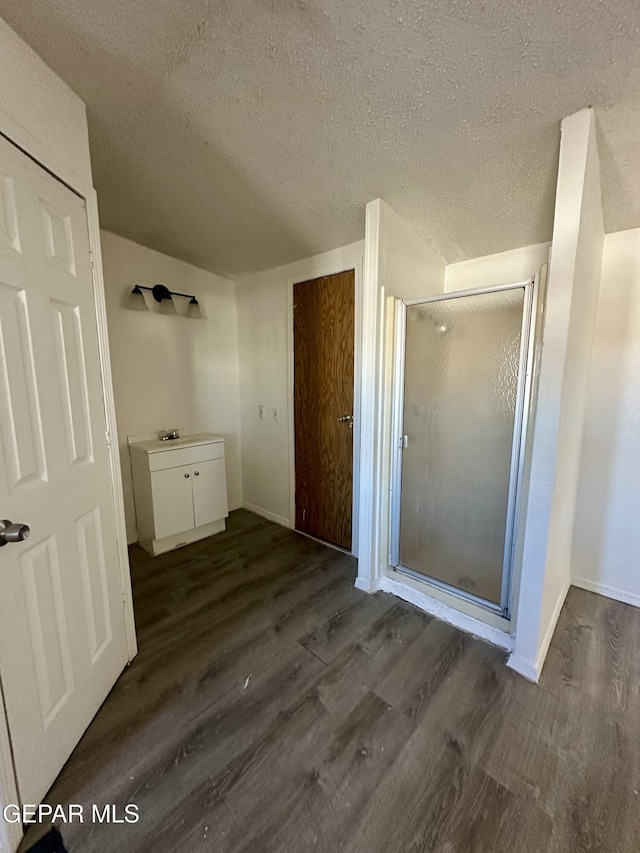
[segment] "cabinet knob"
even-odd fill
[[[185,478],[189,478],[190,476],[190,474],[189,473],[185,473],[184,476]]]
[[[198,471],[196,471],[194,472],[195,476],[199,476],[200,472]]]

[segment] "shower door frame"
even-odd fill
[[[389,564],[393,570],[413,578],[426,585],[477,605],[506,619],[510,618],[516,545],[518,536],[518,521],[522,499],[522,483],[526,449],[526,440],[530,410],[532,377],[534,359],[536,306],[538,297],[539,274],[516,283],[449,292],[426,298],[411,300],[396,300],[394,359],[393,369],[392,454]],[[511,455],[500,603],[494,603],[400,564],[400,520],[403,452],[405,448],[404,422],[404,388],[406,345],[406,310],[412,306],[518,289],[524,290],[518,376]]]

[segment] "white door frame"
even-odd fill
[[[359,546],[360,452],[361,409],[361,315],[363,271],[363,256],[361,244],[353,244],[310,259],[307,266],[299,273],[287,277],[287,341],[288,363],[288,414],[290,501],[290,527],[295,530],[295,428],[294,405],[294,345],[293,288],[295,284],[348,271],[354,269],[354,382],[353,477],[352,526],[352,543],[351,550],[354,556],[358,556]]]
[[[365,253],[363,263],[363,275],[359,316],[361,341],[360,392],[361,418],[359,427],[360,453],[359,463],[360,475],[359,489],[358,570],[355,587],[371,594],[380,588],[382,569],[380,557],[380,525],[383,488],[381,459],[382,455],[383,397],[384,349],[382,345],[385,323],[385,290],[379,285],[381,198],[367,203],[365,219]]]
[[[0,133],[49,172],[85,200],[92,266],[103,395],[109,444],[110,474],[115,514],[118,554],[130,661],[137,652],[131,581],[127,545],[121,472],[117,438],[117,427],[113,391],[109,347],[97,197],[95,189],[69,167],[42,141],[27,131],[7,113],[0,109]],[[22,836],[22,824],[6,824],[2,818],[2,810],[6,804],[16,802],[16,782],[11,762],[4,760],[10,752],[10,740],[4,708],[0,706],[0,853],[14,849]]]

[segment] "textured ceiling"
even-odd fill
[[[589,104],[598,108],[607,229],[640,226],[640,4],[635,0],[444,0],[420,4],[412,0],[51,0],[0,0],[0,14],[87,103],[94,170],[103,227],[225,276],[275,266],[359,239],[363,236],[365,202],[382,195],[449,262],[550,239],[560,118]]]

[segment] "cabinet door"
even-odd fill
[[[193,464],[191,468],[192,472],[195,520],[195,526],[198,527],[228,516],[225,465],[224,458]]]
[[[194,528],[194,514],[192,480],[192,466],[187,465],[156,471],[151,474],[153,511],[155,532],[155,539],[161,539]]]

